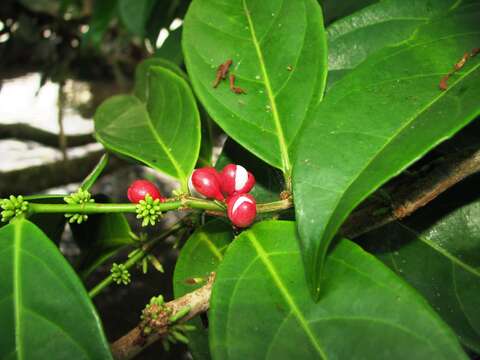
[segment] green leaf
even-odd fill
[[[0,300],[0,327],[2,331],[0,338],[0,359],[50,359],[54,358],[85,359],[111,359],[109,345],[105,338],[98,316],[83,286],[68,263],[49,239],[33,224],[26,220],[20,219],[0,229]]]
[[[215,166],[219,171],[225,166],[230,163],[238,164],[243,166],[255,176],[256,182],[254,187],[250,193],[255,197],[257,203],[264,203],[276,201],[280,200],[280,192],[283,191],[284,187],[282,175],[280,171],[270,166],[251,154],[229,137],[226,142]]]
[[[201,119],[201,142],[198,161],[197,162],[196,167],[212,166],[212,160],[214,143],[213,132],[214,131],[213,126],[214,125],[211,119],[203,108],[200,107]]]
[[[256,224],[251,230],[242,233],[230,246],[218,270],[212,293],[209,315],[210,348],[214,359],[352,359],[467,359],[454,334],[419,295],[379,261],[348,240],[340,241],[328,258],[324,274],[324,291],[319,302],[315,303],[309,295],[309,289],[305,281],[294,222],[269,221]]]
[[[447,16],[431,21],[428,25],[421,27],[409,41],[396,47],[389,47],[377,53],[335,84],[303,129],[296,152],[293,182],[296,213],[306,269],[306,275],[315,296],[320,292],[319,283],[323,262],[330,243],[341,224],[358,204],[387,180],[396,175],[435,146],[469,123],[480,111],[480,57],[473,58],[456,74],[451,77],[447,91],[438,90],[440,78],[447,73],[466,51],[470,51],[480,43],[478,20],[480,13],[480,3],[461,6]]]
[[[183,190],[187,189],[188,177],[193,169],[198,157],[200,142],[200,123],[199,114],[195,100],[187,82],[179,76],[167,69],[155,66],[149,72],[148,81],[149,95],[145,103],[135,96],[129,95],[114,96],[103,103],[97,110],[94,118],[96,135],[97,139],[108,149],[138,160],[179,180],[182,184]]]
[[[107,214],[89,215],[88,222],[80,224],[70,224],[75,241],[81,249],[82,253],[82,259],[79,266],[82,278],[88,277],[93,271],[123,248],[127,246],[136,244],[132,237],[132,233],[128,222],[123,214],[116,213]]]
[[[418,290],[456,332],[461,342],[480,354],[480,301],[479,297],[480,289],[480,239],[478,232],[480,225],[480,201],[478,201],[478,178],[472,181],[472,189],[468,189],[470,195],[468,201],[475,197],[475,202],[459,205],[459,191],[454,191],[421,211],[404,223],[395,223],[362,237],[361,242],[386,264]]]
[[[89,24],[89,28],[88,32],[83,35],[82,42],[82,46],[86,45],[91,44],[96,47],[98,47],[102,41],[104,35],[108,28],[108,27],[112,20],[117,14],[117,6],[118,0],[96,0],[93,4],[93,9],[91,18]]]
[[[118,8],[120,17],[123,23],[130,33],[143,37],[145,35],[148,22],[153,8],[157,0],[137,0],[133,1],[129,0],[118,0]]]
[[[187,69],[194,88],[204,107],[224,131],[247,149],[271,165],[280,169],[289,175],[291,166],[290,147],[302,124],[311,105],[317,103],[322,96],[326,78],[326,42],[320,6],[313,0],[277,0],[265,1],[247,0],[220,3],[212,0],[194,0],[187,13],[184,24],[183,47]],[[224,81],[216,88],[212,86],[218,65],[224,63],[228,58],[234,61],[229,73],[236,76],[236,85],[248,91],[246,95],[235,94],[229,89],[228,80]]]
[[[134,87],[133,94],[141,100],[141,101],[146,102],[148,97],[149,89],[149,79],[151,75],[150,72],[156,67],[165,68],[173,72],[177,75],[183,78],[188,82],[188,78],[186,75],[177,65],[170,61],[165,59],[155,57],[151,57],[143,61],[136,67],[135,74],[135,83]]]
[[[182,50],[181,45],[182,31],[182,27],[170,32],[169,31],[169,35],[161,47],[157,49],[155,53],[155,57],[163,58],[172,62],[179,66],[181,66],[184,62]]]
[[[201,227],[194,232],[183,247],[181,251],[175,267],[174,280],[174,293],[177,298],[202,286],[204,282],[194,284],[194,279],[207,279],[210,273],[216,270],[223,258],[223,255],[228,246],[233,239],[232,229],[231,225],[221,220],[214,220]],[[187,332],[189,340],[189,347],[193,354],[196,360],[203,359],[210,359],[210,355],[208,347],[208,331],[204,326],[198,317],[188,322],[196,327],[195,331]]]
[[[408,40],[416,30],[434,16],[444,12],[457,1],[451,0],[435,0],[435,5],[429,0],[385,0],[368,7],[336,22],[327,28],[328,40],[328,62],[329,66],[328,83],[328,88],[363,61],[370,55],[387,46],[392,46]]]

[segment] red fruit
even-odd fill
[[[137,180],[132,183],[128,189],[127,195],[130,202],[135,203],[139,203],[139,201],[144,199],[148,193],[154,200],[159,199],[162,203],[166,199],[162,197],[160,192],[158,188],[151,182],[146,180]]]
[[[225,200],[220,190],[220,184],[219,177],[215,169],[208,167],[194,170],[190,178],[189,183],[190,192],[194,195],[202,195],[208,198],[212,198],[221,201]]]
[[[255,183],[255,179],[253,175],[249,172],[241,165],[230,164],[225,166],[220,174],[221,178],[221,189],[224,194],[228,196],[235,194],[241,194],[248,193],[253,187]]]
[[[227,210],[228,216],[232,223],[239,228],[243,228],[247,227],[251,225],[255,219],[256,215],[256,203],[255,199],[252,195],[248,194],[237,194],[230,197],[227,201]]]

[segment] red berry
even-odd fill
[[[230,197],[227,201],[227,210],[228,216],[232,223],[239,228],[243,228],[247,227],[251,225],[255,219],[256,215],[256,202],[253,196],[249,194],[237,194]]]
[[[190,178],[189,183],[190,192],[194,195],[202,195],[208,198],[212,198],[221,201],[225,200],[220,190],[220,184],[219,177],[215,169],[208,167],[194,170]]]
[[[151,182],[146,180],[137,180],[132,183],[128,189],[127,195],[130,202],[135,203],[139,203],[139,201],[144,199],[148,193],[154,200],[159,199],[162,203],[166,199],[162,197],[160,192],[158,188]]]
[[[235,194],[241,194],[248,193],[253,187],[255,183],[255,179],[253,175],[249,172],[242,166],[233,164],[229,164],[224,167],[221,173],[221,188],[223,193],[227,196]]]

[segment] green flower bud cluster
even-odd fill
[[[154,226],[158,221],[161,217],[162,214],[160,210],[160,203],[161,203],[160,199],[153,199],[148,193],[144,200],[140,200],[140,201],[136,207],[137,219],[142,219],[142,227],[150,225]]]
[[[68,196],[64,197],[64,201],[68,204],[72,204],[81,205],[89,203],[93,203],[95,200],[91,198],[91,194],[87,190],[79,189],[77,192],[73,193]],[[80,224],[83,222],[88,220],[88,214],[73,214],[69,213],[64,216],[68,218],[70,223],[75,223]]]
[[[0,207],[3,211],[1,213],[1,222],[7,222],[18,216],[25,214],[28,210],[29,203],[25,201],[21,195],[16,197],[12,195],[7,199],[0,199]]]
[[[124,264],[119,264],[113,263],[111,270],[112,278],[115,283],[119,285],[122,284],[126,285],[130,283],[131,282],[131,278],[130,274],[128,270]]]

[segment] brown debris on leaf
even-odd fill
[[[458,71],[461,70],[469,59],[476,56],[480,52],[480,48],[473,48],[470,53],[466,52],[464,54],[454,65],[454,67],[452,71],[451,71],[440,79],[439,88],[442,92],[448,89],[448,84],[447,82],[450,77]]]
[[[231,91],[235,93],[236,94],[246,94],[246,92],[243,88],[237,87],[235,85],[235,75],[233,74],[231,74],[229,78],[230,83],[230,87]]]
[[[233,62],[231,59],[228,59],[222,64],[218,66],[216,74],[216,77],[213,83],[213,87],[215,88],[219,85],[220,81],[226,79],[226,76],[229,70],[229,69]]]

